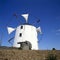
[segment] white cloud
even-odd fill
[[[56,33],[56,35],[60,35],[60,33]]]
[[[59,30],[55,30],[58,32],[60,32],[60,29],[57,29]]]
[[[57,29],[56,31],[56,35],[60,35],[60,29]]]

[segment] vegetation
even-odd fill
[[[57,50],[54,48],[52,48],[52,50]]]
[[[53,54],[49,54],[46,59],[47,60],[57,60],[57,56]]]

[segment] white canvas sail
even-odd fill
[[[23,14],[20,16],[23,16],[25,19],[27,24],[29,14]]]
[[[15,29],[16,28],[8,27],[7,26],[8,34],[11,34]]]
[[[38,33],[39,31],[42,35],[41,27],[38,27],[37,30]]]

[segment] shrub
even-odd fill
[[[46,59],[47,60],[57,60],[57,56],[53,54],[49,54]]]

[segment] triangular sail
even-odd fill
[[[38,27],[37,30],[38,33],[39,31],[42,35],[41,27]]]
[[[23,14],[20,16],[23,16],[25,19],[27,24],[29,14]]]
[[[15,29],[16,28],[8,27],[7,26],[8,34],[11,34]]]

